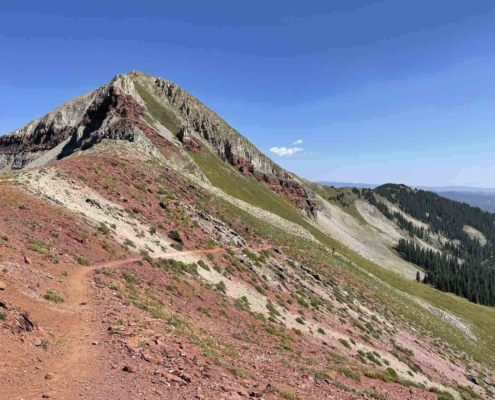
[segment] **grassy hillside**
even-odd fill
[[[377,296],[385,296],[384,300],[399,315],[426,332],[430,332],[458,350],[464,351],[476,360],[495,366],[495,309],[472,304],[463,299],[437,290],[427,285],[419,284],[387,270],[360,256],[345,246],[331,238],[313,225],[287,201],[281,198],[255,179],[243,177],[229,165],[210,153],[206,152],[191,154],[197,164],[214,185],[230,195],[243,200],[250,204],[271,212],[283,218],[298,224],[306,229],[320,242],[322,246],[292,236],[280,229],[258,219],[228,203],[224,202],[225,209],[230,210],[230,216],[224,215],[225,220],[241,219],[262,236],[266,236],[280,245],[288,245],[296,257],[311,255],[311,262],[317,265],[325,266],[328,275],[336,268],[343,268],[349,275],[349,279],[355,280],[375,288]],[[388,285],[401,292],[425,301],[438,308],[458,316],[464,323],[471,327],[474,333],[480,339],[477,343],[469,341],[464,334],[454,329],[440,318],[429,313],[410,298],[392,290]],[[332,197],[340,191],[325,186],[319,193]],[[351,262],[344,262],[339,257],[330,255],[325,249],[333,248]],[[349,194],[349,201],[353,193]]]
[[[366,224],[367,223],[355,206],[355,201],[361,197],[353,190],[354,188],[345,187],[341,188],[336,188],[325,185],[310,182],[306,181],[309,186],[319,195],[330,203],[339,207],[345,212],[353,217],[362,224]]]
[[[296,209],[291,202],[279,196],[259,181],[252,177],[246,177],[241,174],[226,162],[223,161],[215,155],[207,148],[203,148],[201,153],[193,152],[189,153],[199,167],[213,185],[228,194],[234,197],[242,200],[252,205],[273,213],[289,221],[299,224],[303,226],[307,224],[305,216]]]
[[[321,245],[291,235],[284,231],[256,218],[231,204],[218,199],[224,206],[222,218],[231,223],[239,219],[254,231],[281,246],[286,246],[295,258],[307,260],[308,264],[320,266],[318,271],[329,277],[344,273],[349,281],[349,287],[358,287],[362,285],[373,289],[376,301],[387,306],[406,321],[429,337],[433,336],[439,338],[454,349],[464,352],[477,361],[495,368],[495,308],[477,305],[459,297],[439,291],[429,286],[409,280],[396,273],[385,269],[367,260],[310,226],[310,232],[320,241]],[[439,317],[432,314],[427,311],[407,295],[415,297],[459,317],[462,322],[471,327],[478,340],[474,342]],[[325,249],[336,248],[336,253],[334,256]],[[345,256],[343,260],[338,254]]]

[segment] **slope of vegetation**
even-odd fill
[[[475,360],[495,367],[495,309],[474,304],[464,299],[434,289],[430,286],[412,281],[394,272],[387,270],[364,258],[315,229],[311,231],[324,246],[291,235],[285,231],[257,218],[222,199],[216,197],[216,202],[222,205],[217,211],[220,218],[232,226],[247,225],[250,231],[268,239],[276,245],[285,247],[288,254],[310,265],[331,282],[334,275],[344,275],[349,283],[349,287],[357,287],[363,285],[374,292],[368,299],[376,304],[386,304],[394,315],[400,315],[410,324],[431,337],[437,337],[457,350],[464,352]],[[468,325],[479,340],[475,342],[468,340],[462,332],[455,329],[447,322],[427,311],[407,295],[423,300],[436,307],[451,313]],[[337,250],[333,256],[327,249],[333,247]]]
[[[447,342],[461,350],[466,351],[478,360],[488,362],[495,366],[495,347],[493,352],[485,352],[485,347],[466,341],[466,337],[460,332],[453,330],[436,316],[425,316],[425,311],[411,300],[398,295],[394,295],[387,286],[387,284],[403,292],[427,301],[434,306],[452,313],[474,328],[475,334],[495,346],[495,309],[481,307],[446,293],[439,292],[429,286],[410,281],[396,273],[384,269],[361,256],[319,230],[307,221],[305,217],[289,204],[256,180],[245,178],[230,166],[211,153],[193,153],[193,157],[213,185],[223,190],[224,192],[300,225],[306,229],[326,248],[332,248],[349,259],[351,263],[336,262],[351,273],[356,278],[363,282],[369,281],[368,271],[381,280],[377,282],[378,292],[389,293],[391,307],[410,321],[437,335]],[[316,259],[318,264],[329,268],[329,254],[324,248],[292,236],[268,223],[263,222],[227,202],[223,202],[224,208],[230,210],[229,214],[221,217],[232,223],[236,220],[248,223],[251,229],[261,235],[275,241],[279,245],[287,246],[293,249],[295,257],[310,253]],[[239,179],[246,179],[246,185],[239,185]],[[332,256],[332,262],[337,260]]]
[[[356,188],[337,188],[316,183],[306,182],[317,194],[332,204],[337,206],[345,212],[355,218],[360,224],[367,224],[366,221],[357,209],[355,205],[355,201],[361,198],[361,191]]]
[[[252,177],[245,177],[227,163],[223,161],[206,148],[203,148],[201,152],[190,152],[191,156],[202,171],[210,181],[212,185],[220,189],[227,194],[244,201],[249,204],[273,213],[289,221],[303,225],[305,217],[287,200],[283,199],[259,181]]]
[[[149,113],[161,124],[165,127],[176,136],[180,130],[180,122],[173,112],[169,110],[165,107],[159,102],[150,94],[146,88],[141,85],[136,81],[134,81],[135,86],[138,93],[141,98],[145,103]]]
[[[430,249],[426,250],[410,241],[401,239],[398,246],[398,250],[404,259],[424,268],[427,272],[422,282],[432,285],[441,291],[455,293],[456,295],[464,297],[473,302],[486,305],[495,306],[495,270],[492,265],[482,261],[471,257],[467,260],[463,262],[458,258],[446,253],[441,254]]]
[[[295,208],[257,181],[243,177],[229,165],[210,153],[201,154],[195,153],[193,157],[212,184],[229,194],[261,208],[272,212],[307,229],[322,245],[293,236],[285,231],[257,218],[220,198],[216,198],[216,202],[223,205],[217,212],[219,217],[230,225],[236,226],[240,223],[279,246],[286,246],[286,251],[296,258],[318,267],[318,272],[330,280],[334,274],[345,274],[349,280],[349,286],[364,285],[374,290],[373,299],[378,303],[387,304],[396,315],[402,315],[404,319],[429,335],[434,335],[460,351],[464,351],[476,360],[495,367],[495,309],[479,306],[457,297],[437,291],[430,286],[414,282],[394,272],[385,269],[357,254],[341,243],[331,238],[314,226],[299,212]],[[468,340],[462,332],[457,330],[437,316],[429,313],[412,299],[400,293],[413,296],[426,301],[432,305],[459,317],[461,321],[470,326],[476,336],[481,340],[477,343]],[[335,248],[335,256],[327,250]],[[239,185],[239,179],[244,179],[243,185]],[[390,290],[390,286],[398,291]]]
[[[495,224],[495,215],[483,211],[478,208],[444,198],[434,193],[421,190],[414,190],[403,185],[386,184],[372,190],[365,190],[365,198],[373,204],[388,218],[392,220],[396,219],[400,227],[408,230],[411,235],[423,238],[433,232],[448,237],[450,241],[445,242],[442,249],[443,254],[421,248],[410,241],[403,240],[399,242],[398,250],[405,259],[424,268],[427,272],[423,282],[431,284],[440,290],[454,293],[477,303],[495,306],[495,273],[494,262]],[[398,212],[392,213],[385,204],[376,200],[374,193],[378,194],[397,206],[405,213],[429,225],[430,229],[419,228],[415,226]],[[473,227],[485,235],[488,241],[485,245],[465,232],[465,226]]]
[[[430,225],[432,231],[436,233],[440,232],[451,239],[460,241],[462,246],[469,252],[482,251],[478,249],[470,249],[470,247],[475,247],[477,241],[472,239],[463,229],[465,225],[471,226],[484,234],[487,239],[491,244],[495,243],[495,215],[484,211],[476,207],[472,207],[465,203],[460,203],[440,196],[435,193],[421,190],[415,190],[403,185],[387,184],[374,189],[374,192],[386,198],[392,203],[397,205],[400,209],[412,217]]]

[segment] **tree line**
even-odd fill
[[[367,199],[370,204],[374,206],[387,218],[392,221],[397,220],[397,223],[400,228],[406,230],[413,237],[418,237],[422,239],[429,233],[422,227],[419,228],[413,223],[404,217],[402,213],[397,211],[391,212],[387,205],[379,201],[377,201],[371,189],[364,189],[364,193],[363,196]]]
[[[429,284],[442,291],[454,293],[459,296],[464,297],[473,302],[484,305],[495,306],[495,271],[493,264],[485,262],[480,259],[472,258],[462,260],[451,254],[441,253],[431,249],[425,249],[411,241],[400,239],[397,249],[404,259],[417,265],[424,268],[426,271],[423,282]]]
[[[480,304],[495,306],[495,215],[469,205],[444,198],[432,192],[413,189],[403,185],[387,184],[374,189],[363,189],[363,197],[376,207],[389,219],[395,221],[413,237],[423,238],[434,233],[446,238],[441,245],[441,252],[423,248],[412,241],[401,239],[397,249],[404,259],[424,268],[426,272],[423,282],[430,284],[443,292],[451,292]],[[403,213],[429,225],[429,229],[419,228],[405,218],[401,212],[391,212],[388,206],[377,199],[376,195],[383,197],[400,209]],[[487,240],[485,245],[464,231],[466,225],[481,231]]]

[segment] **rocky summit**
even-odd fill
[[[0,139],[0,399],[8,399],[328,399],[494,399],[495,338],[494,279],[488,264],[495,238],[493,214],[403,185],[384,185],[375,189],[339,188],[309,182],[280,167],[204,104],[170,81],[135,71],[116,77],[98,89],[74,99]]]
[[[266,184],[277,193],[291,199],[297,207],[311,214],[316,214],[317,206],[314,195],[289,173],[274,163],[212,111],[192,96],[171,82],[134,71],[126,75],[117,75],[111,82],[92,92],[70,101],[47,115],[11,133],[0,138],[0,168],[16,170],[43,165],[53,160],[59,160],[81,151],[87,150],[106,140],[121,140],[137,144],[144,155],[160,155],[159,147],[174,145],[184,164],[192,163],[184,149],[197,152],[212,151],[216,156],[230,164],[245,176],[251,176]]]

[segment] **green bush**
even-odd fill
[[[349,349],[351,348],[351,346],[347,340],[340,338],[337,340],[345,347]]]
[[[51,289],[47,289],[46,293],[44,296],[45,300],[50,301],[57,303],[61,303],[64,302],[64,298],[59,294]]]
[[[260,285],[256,285],[255,288],[260,294],[265,295],[265,290]]]
[[[372,352],[368,352],[367,354],[366,352],[366,358],[374,363],[379,366],[382,366],[381,362],[375,356]]]
[[[244,311],[249,311],[250,309],[250,304],[246,296],[242,296],[242,297],[235,300],[234,304],[239,310]]]
[[[242,251],[250,260],[254,262],[258,261],[258,257],[247,248],[244,248]]]
[[[122,275],[125,281],[129,284],[139,284],[139,278],[132,274],[130,274],[123,272]]]
[[[269,299],[266,306],[269,311],[270,315],[274,316],[275,317],[280,316],[280,314],[276,308],[270,300]]]
[[[226,293],[227,288],[224,282],[225,281],[221,281],[216,284],[216,288],[223,293]]]
[[[171,239],[177,242],[182,244],[183,242],[179,232],[175,230],[171,230],[170,232],[169,230],[168,237]]]
[[[127,246],[129,246],[135,248],[136,246],[133,241],[132,241],[129,239],[125,239],[124,241],[124,245]]]
[[[345,368],[341,369],[341,371],[345,376],[357,382],[361,382],[361,376],[359,372],[352,370],[348,368]]]
[[[398,377],[397,372],[392,368],[390,367],[386,370],[387,372],[392,378],[397,379]]]
[[[207,316],[207,317],[212,318],[212,316],[210,312],[206,307],[200,306],[198,307],[198,311],[199,311]]]
[[[218,264],[214,264],[213,269],[220,274],[222,273],[222,270]]]
[[[210,271],[210,269],[208,265],[202,260],[199,260],[198,263],[199,266],[205,270]]]
[[[98,228],[97,229],[99,232],[105,235],[108,235],[110,233],[110,229],[106,224],[102,222]]]
[[[85,266],[89,266],[90,264],[89,260],[86,258],[82,256],[76,255],[75,258],[78,264]]]

